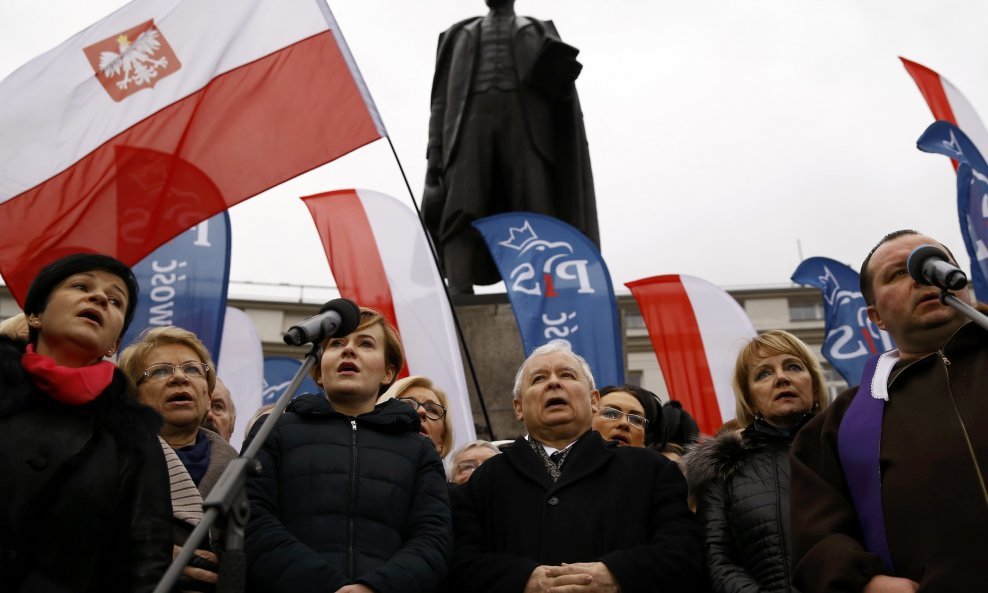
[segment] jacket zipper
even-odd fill
[[[347,574],[348,580],[352,581],[354,577],[354,510],[356,496],[357,476],[357,424],[355,419],[351,419],[351,444],[352,458],[350,478],[350,495],[348,503],[348,544],[347,563],[348,569]]]

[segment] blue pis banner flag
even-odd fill
[[[482,235],[504,281],[527,356],[536,348],[554,340],[567,341],[574,351],[584,357],[592,369],[597,386],[624,384],[624,366],[618,312],[609,272],[598,250],[589,239],[570,225],[549,216],[524,212],[513,212],[483,218],[471,223]]]
[[[224,211],[192,227],[160,247],[132,268],[141,288],[134,320],[124,337],[123,344],[127,345],[134,341],[143,330],[149,327],[174,325],[195,333],[206,346],[215,362],[219,361],[221,340],[226,310],[230,255],[230,223],[228,214]]]
[[[917,142],[917,147],[924,152],[946,155],[957,162],[957,207],[961,232],[971,263],[971,283],[978,301],[988,302],[988,165],[972,141],[955,125],[946,121],[938,121],[929,126]]]
[[[286,390],[298,370],[302,367],[302,362],[294,358],[273,356],[264,358],[264,380],[262,396],[262,405],[274,404]],[[323,393],[312,377],[307,375],[303,380],[294,396],[310,393],[315,394]]]
[[[894,349],[894,343],[890,335],[876,326],[868,317],[866,304],[860,291],[860,274],[844,264],[822,256],[805,259],[790,277],[794,282],[815,287],[821,290],[825,311],[825,340],[821,349],[824,356],[851,386],[858,385],[866,362],[873,355]]]

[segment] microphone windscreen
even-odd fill
[[[340,316],[341,321],[338,330],[334,335],[339,336],[344,336],[354,332],[360,324],[360,310],[358,306],[354,301],[344,298],[338,298],[327,302],[320,310],[320,314],[329,310],[336,311]]]
[[[917,281],[926,284],[930,283],[924,276],[922,268],[926,261],[932,258],[941,259],[948,262],[949,260],[943,250],[933,245],[927,244],[915,248],[909,255],[907,259],[907,270],[910,276]]]

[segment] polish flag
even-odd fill
[[[475,427],[451,308],[428,241],[418,218],[413,211],[390,196],[375,191],[350,189],[329,192],[301,198],[309,209],[321,238],[340,294],[363,306],[380,310],[398,328],[405,349],[406,371],[400,376],[425,375],[448,395],[456,448],[476,439]]]
[[[703,433],[712,434],[726,421],[735,417],[735,401],[732,385],[733,370],[737,354],[743,346],[758,334],[744,310],[726,291],[702,279],[683,275],[662,275],[626,283],[639,306],[671,398],[680,401],[685,409],[694,417]]]
[[[900,57],[906,70],[914,80],[931,110],[935,120],[947,121],[957,126],[967,135],[983,155],[988,155],[988,132],[972,105],[954,85],[934,71],[922,65]],[[955,170],[958,164],[952,160]]]
[[[0,271],[19,303],[38,268],[69,251],[95,251],[110,254],[132,265],[183,230],[235,204],[386,135],[383,126],[325,0],[144,0],[130,3],[14,72],[0,83]]]

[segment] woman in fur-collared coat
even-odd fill
[[[718,593],[741,592],[792,592],[789,532],[789,447],[796,433],[826,402],[825,384],[819,363],[803,342],[784,331],[770,331],[755,338],[742,349],[735,364],[734,383],[739,430],[724,430],[715,437],[702,441],[685,456],[691,491],[698,501],[697,513],[705,527],[705,546],[712,589]]]

